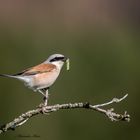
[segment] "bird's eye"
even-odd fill
[[[50,62],[52,62],[62,60],[65,58],[63,57],[56,57],[50,60]]]

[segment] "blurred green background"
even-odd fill
[[[49,55],[56,53],[61,53],[69,57],[71,62],[71,68],[68,73],[64,67],[60,76],[50,91],[50,97],[49,104],[53,104],[75,102],[89,102],[95,104],[106,102],[115,97],[121,97],[128,92],[128,98],[119,104],[110,106],[115,108],[117,112],[123,113],[126,109],[131,115],[132,119],[129,123],[125,122],[112,122],[100,113],[92,111],[79,109],[75,110],[65,110],[52,113],[48,116],[43,115],[37,116],[31,119],[24,125],[18,128],[14,131],[7,132],[1,135],[0,139],[6,140],[25,139],[36,139],[43,140],[47,139],[56,140],[86,140],[100,140],[105,139],[112,140],[133,140],[140,140],[140,130],[139,124],[140,112],[139,108],[140,88],[140,36],[139,27],[140,19],[139,2],[136,0],[130,2],[126,2],[121,0],[116,0],[112,1],[108,0],[103,1],[99,0],[78,0],[72,1],[62,0],[58,1],[54,0],[39,1],[13,0],[0,0],[0,73],[6,73],[11,74],[15,73],[44,61]],[[13,79],[0,78],[0,125],[10,121],[22,113],[34,108],[42,101],[42,96],[24,87],[22,83]],[[32,136],[28,138],[20,137],[20,135],[25,136]],[[31,137],[36,134],[39,137]]]

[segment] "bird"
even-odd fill
[[[5,77],[7,77],[17,79],[23,82],[24,82],[25,86],[26,86],[31,89],[35,92],[40,92],[44,97],[44,105],[46,106],[48,102],[48,91],[49,89],[54,83],[58,77],[62,68],[64,64],[68,59],[68,58],[61,54],[54,54],[50,56],[49,56],[47,60],[42,63],[32,67],[26,69],[18,73],[12,75],[6,74],[0,74],[0,76]]]

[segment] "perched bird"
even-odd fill
[[[53,84],[59,75],[62,67],[67,60],[67,59],[64,55],[60,54],[53,54],[44,62],[38,65],[27,69],[22,71],[22,72],[12,75],[4,74],[0,74],[0,76],[14,78],[24,82],[26,86],[30,88],[31,89],[36,92],[37,91],[44,95],[45,97],[45,103],[43,104],[47,105],[48,97],[48,91],[49,87]]]

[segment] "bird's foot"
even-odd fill
[[[43,108],[44,107],[44,103],[42,103],[37,106],[39,108]]]

